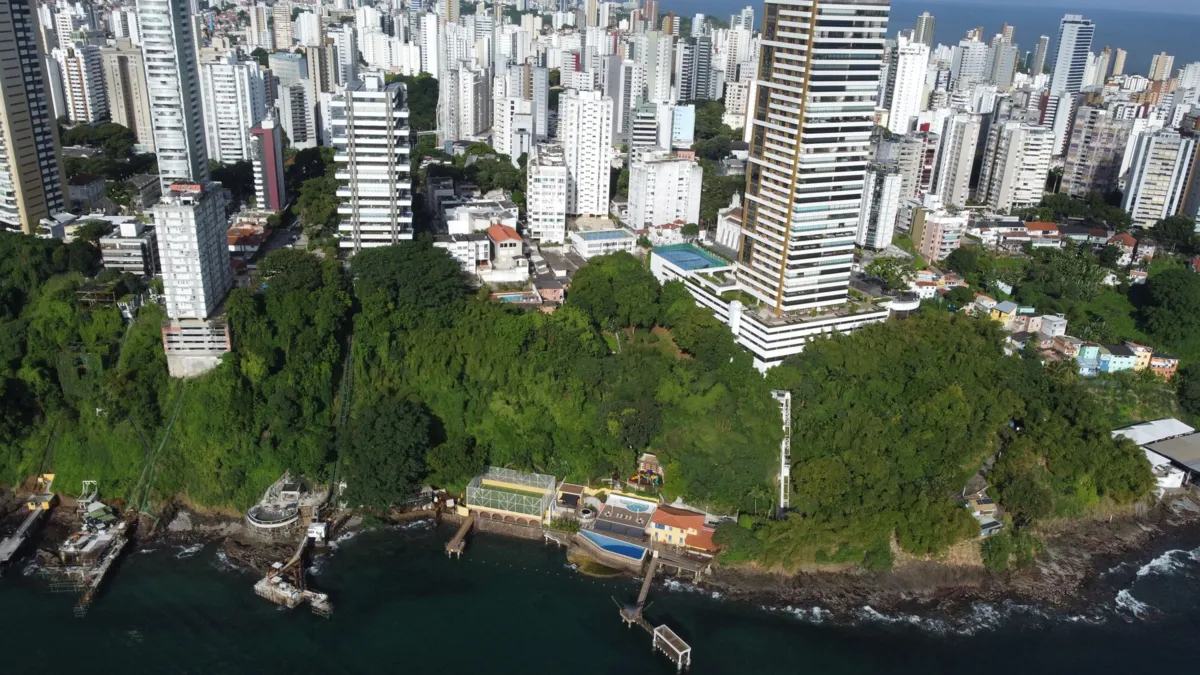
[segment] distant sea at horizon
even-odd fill
[[[982,24],[988,37],[997,33],[1005,21],[1015,27],[1015,41],[1023,52],[1035,49],[1040,35],[1049,35],[1053,54],[1060,20],[1065,13],[1081,14],[1096,23],[1092,51],[1098,53],[1106,46],[1125,49],[1128,53],[1126,72],[1147,73],[1152,55],[1164,51],[1175,57],[1175,67],[1200,60],[1200,14],[1175,14],[1153,11],[1136,11],[1094,8],[1086,3],[1067,4],[1060,0],[1034,5],[999,3],[984,4],[920,0],[892,0],[889,35],[894,36],[902,29],[915,27],[917,17],[926,10],[936,17],[935,41],[949,45],[955,44],[969,30]],[[700,12],[726,19],[748,4],[756,10],[756,20],[761,21],[764,4],[761,0],[662,0],[662,10],[690,16]]]

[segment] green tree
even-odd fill
[[[1153,228],[1153,236],[1159,241],[1174,249],[1185,253],[1195,250],[1196,224],[1193,218],[1182,214],[1176,214],[1158,221]]]
[[[477,444],[473,437],[463,436],[448,440],[430,449],[427,460],[431,476],[439,485],[460,487],[464,486],[486,466],[487,452]]]
[[[353,504],[361,504],[381,509],[402,501],[415,491],[426,471],[425,458],[430,446],[430,418],[426,410],[410,402],[384,398],[362,410],[352,422],[348,444],[343,451],[347,460],[347,484],[346,499]]]
[[[863,270],[867,276],[881,281],[888,289],[897,290],[907,289],[910,281],[915,277],[915,271],[910,261],[893,258],[876,258]]]
[[[1200,416],[1200,366],[1193,365],[1179,370],[1174,380],[1176,388],[1179,405],[1186,412],[1194,416]]]
[[[428,320],[443,326],[448,325],[461,308],[467,293],[466,281],[459,265],[446,251],[434,247],[430,239],[424,237],[397,245],[364,250],[353,258],[351,267],[359,297],[363,302],[382,303],[389,310],[393,323],[400,327],[411,327]]]

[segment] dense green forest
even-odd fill
[[[79,306],[74,290],[96,267],[90,243],[66,245],[13,235],[0,235],[4,337],[0,363],[0,475],[11,484],[26,478],[48,457],[69,492],[82,478],[98,479],[106,496],[161,501],[176,497],[214,508],[243,509],[286,468],[316,479],[345,478],[351,503],[383,508],[426,481],[459,489],[485,463],[545,472],[579,482],[632,472],[638,453],[652,450],[667,463],[667,497],[683,494],[693,503],[748,515],[718,532],[731,555],[790,565],[806,561],[842,560],[883,567],[890,560],[889,537],[913,553],[936,552],[977,530],[955,499],[967,479],[1003,448],[992,479],[1012,516],[1023,524],[1051,515],[1078,515],[1102,500],[1125,502],[1146,494],[1151,477],[1139,451],[1110,440],[1106,419],[1067,369],[1044,369],[1037,363],[1003,356],[999,330],[987,321],[934,312],[821,342],[762,377],[720,324],[676,283],[661,286],[637,259],[624,253],[596,259],[577,274],[568,303],[554,314],[522,313],[470,289],[454,260],[425,240],[361,252],[349,266],[288,248],[265,257],[251,286],[234,290],[227,303],[235,349],[214,372],[186,381],[168,379],[158,333],[162,314],[150,307],[127,327],[113,308]],[[772,388],[788,388],[794,395],[795,514],[783,522],[757,518],[771,510],[781,427]]]

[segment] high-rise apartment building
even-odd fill
[[[1037,45],[1035,49],[1030,72],[1033,76],[1044,74],[1047,56],[1049,49],[1049,37],[1044,35],[1039,37]]]
[[[946,119],[943,127],[931,192],[940,196],[943,204],[961,207],[965,206],[970,196],[970,180],[981,129],[981,120],[979,115],[961,111]]]
[[[896,134],[904,134],[909,131],[914,120],[921,111],[927,71],[929,63],[929,47],[922,42],[911,42],[901,35],[892,51],[891,63],[888,73],[888,88],[886,106],[889,110],[887,129]]]
[[[649,101],[657,103],[673,103],[672,72],[673,68],[674,36],[658,31],[648,31],[635,37],[635,54],[643,75],[644,93],[639,97],[639,101]]]
[[[54,55],[59,65],[62,81],[66,115],[72,122],[92,124],[109,120],[109,110],[100,47],[76,43],[67,47],[54,50]]]
[[[1069,130],[1069,119],[1073,112],[1070,98],[1082,90],[1095,27],[1092,21],[1075,14],[1067,14],[1061,21],[1055,57],[1053,62],[1046,109],[1042,122],[1054,129],[1056,146],[1055,156],[1063,154]]]
[[[287,203],[284,179],[282,134],[274,119],[268,116],[257,125],[249,130],[251,141],[251,153],[255,185],[256,205],[259,210],[275,212],[281,211]]]
[[[731,29],[741,28],[752,31],[755,29],[755,12],[753,6],[745,6],[739,13],[731,16],[729,24]]]
[[[21,230],[28,234],[35,232],[41,219],[64,209],[67,201],[66,184],[59,157],[60,148],[54,114],[46,87],[45,56],[41,48],[33,2],[29,0],[0,0],[0,44],[5,48],[0,53],[0,224]]]
[[[1102,194],[1117,189],[1122,159],[1133,125],[1133,120],[1116,115],[1113,111],[1101,106],[1080,106],[1076,113],[1066,155],[1060,191],[1080,198],[1094,192]]]
[[[1119,76],[1124,74],[1124,69],[1126,64],[1127,54],[1126,50],[1119,48],[1116,51],[1113,64],[1112,73],[1114,77]]]
[[[561,97],[558,136],[563,147],[568,173],[567,200],[567,214],[602,216],[608,213],[613,152],[612,133],[613,100],[595,91],[580,92],[568,89]]]
[[[866,172],[862,203],[860,207],[856,241],[859,246],[876,250],[885,249],[891,244],[899,212],[903,180],[899,165],[893,162],[872,164]]]
[[[678,99],[682,101],[706,100],[712,98],[712,62],[713,50],[711,37],[701,36],[680,42],[677,49],[675,70],[678,84]]]
[[[164,298],[167,315],[172,319],[208,319],[214,316],[233,283],[232,272],[227,244],[223,190],[215,183],[202,184],[179,182],[168,188],[158,203],[148,210],[155,222],[163,278]]]
[[[563,243],[566,239],[567,194],[569,178],[565,155],[561,144],[545,142],[537,144],[527,165],[527,183],[526,192],[528,232],[534,238],[545,243]]]
[[[264,4],[255,4],[246,8],[249,16],[249,26],[246,33],[247,45],[250,49],[261,48],[270,51],[275,48],[274,39],[274,33],[270,26],[271,8]]]
[[[141,49],[134,47],[128,38],[117,39],[115,46],[100,49],[110,121],[126,127],[136,136],[139,150],[149,152],[155,150],[145,66]]]
[[[385,84],[383,73],[371,72],[347,87],[343,95],[334,98],[331,105],[332,138],[336,153],[340,224],[338,228],[341,249],[352,253],[368,247],[392,245],[412,237],[412,214],[411,141],[406,89],[402,83]]]
[[[703,171],[694,159],[675,157],[670,151],[656,148],[632,153],[629,187],[629,225],[635,229],[673,224],[699,223],[699,218]]]
[[[1142,134],[1136,141],[1121,207],[1130,213],[1134,226],[1152,227],[1160,220],[1180,212],[1196,158],[1196,138],[1182,135],[1173,129],[1165,129]]]
[[[1164,81],[1170,78],[1173,74],[1174,57],[1163,52],[1152,56],[1148,77],[1152,81]]]
[[[979,40],[969,39],[962,39],[952,52],[951,76],[953,81],[953,88],[958,91],[968,91],[978,84],[985,83],[990,80],[991,70],[989,58],[991,52],[988,44]]]
[[[869,149],[876,89],[882,66],[888,11],[887,0],[866,1],[850,6],[823,6],[810,0],[781,0],[766,2],[756,106],[748,118],[750,146],[738,279],[745,291],[760,299],[774,315],[839,306],[846,302]],[[857,81],[849,83],[846,73],[852,67]],[[795,50],[793,44],[806,43],[806,51]]]
[[[138,28],[136,9],[117,8],[112,10],[109,16],[109,27],[116,39],[127,39],[134,45],[140,44],[140,32]]]
[[[915,31],[913,37],[913,41],[924,44],[928,49],[933,49],[935,45],[934,37],[936,22],[935,17],[926,11],[921,14],[917,19]]]
[[[316,147],[318,142],[317,131],[316,94],[311,80],[302,80],[285,87],[281,86],[277,95],[276,104],[281,128],[286,133],[292,147],[298,150]]]
[[[272,17],[275,48],[281,50],[290,50],[293,42],[292,3],[287,0],[277,0],[272,9],[271,15]]]
[[[224,191],[217,183],[175,182],[165,191],[161,200],[148,210],[154,220],[163,284],[164,304],[170,321],[161,328],[170,375],[178,377],[196,375],[218,366],[221,358],[231,347],[227,323],[220,317],[222,303],[233,285],[233,273],[228,249]]]
[[[165,194],[173,182],[180,181],[202,184],[208,183],[209,174],[196,52],[188,4],[183,0],[138,0],[138,14],[143,43],[142,47],[149,93],[151,119],[161,183]]]
[[[267,115],[266,76],[255,60],[240,60],[235,52],[231,52],[215,60],[201,64],[200,75],[208,156],[211,160],[226,163],[251,160],[248,131]]]
[[[302,47],[316,47],[324,44],[324,35],[319,16],[311,11],[301,11],[294,22],[294,31],[296,40]]]
[[[1050,168],[1053,145],[1053,134],[1050,130],[1018,121],[1006,121],[992,126],[989,132],[978,184],[976,200],[987,204],[992,211],[1008,213],[1015,209],[1037,205],[1042,198]]]

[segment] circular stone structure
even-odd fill
[[[247,515],[247,521],[255,528],[266,530],[274,530],[290,526],[299,520],[299,507],[295,504],[258,504],[250,509]]]

